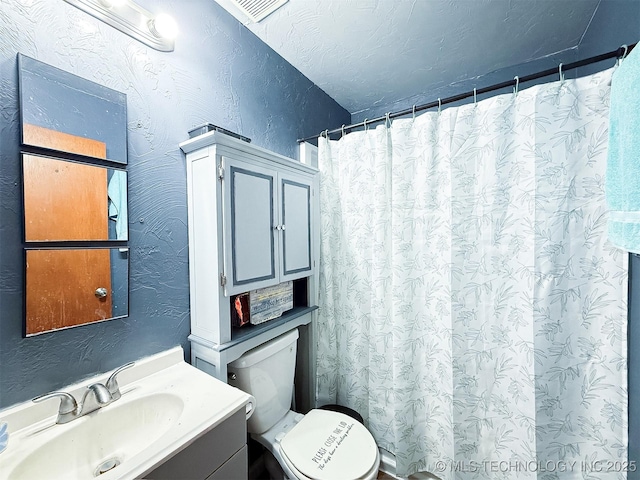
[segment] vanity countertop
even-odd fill
[[[239,410],[244,408],[250,417],[255,401],[253,397],[198,370],[185,362],[181,346],[137,361],[133,367],[121,372],[118,377],[122,397],[99,410],[61,425],[55,424],[60,400],[55,398],[41,403],[25,402],[0,411],[0,422],[7,422],[9,435],[8,446],[0,455],[0,468],[3,478],[13,479],[32,478],[45,474],[45,478],[94,478],[95,470],[107,461],[114,459],[119,462],[118,466],[100,475],[101,480],[140,478],[214,428]],[[96,382],[105,383],[110,371],[59,390],[72,394],[77,399],[81,399],[88,386]]]

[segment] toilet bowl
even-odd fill
[[[363,425],[353,418],[341,413],[327,410],[313,409],[305,415],[290,410],[292,394],[298,333],[297,328],[250,351],[229,365],[230,384],[253,395],[256,401],[254,412],[248,423],[248,430],[252,437],[268,449],[278,463],[281,472],[270,472],[271,476],[290,479],[335,480],[376,479],[380,460],[379,451],[372,435]]]

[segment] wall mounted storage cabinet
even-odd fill
[[[311,247],[311,201],[313,177],[262,167],[260,163],[223,156],[221,160],[223,181],[224,229],[225,270],[223,281],[228,295],[240,293],[308,276],[312,272]]]
[[[247,351],[295,327],[310,324],[317,304],[317,285],[318,243],[314,220],[318,218],[317,191],[318,174],[317,169],[216,131],[196,137],[179,145],[186,155],[188,195],[189,247],[192,364],[226,382],[226,365]],[[231,309],[236,295],[293,280],[293,308],[278,318],[259,325],[249,325],[238,328],[231,325]]]

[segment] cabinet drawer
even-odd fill
[[[158,467],[143,478],[151,480],[173,480],[177,479],[190,480],[203,480],[218,469],[246,444],[246,415],[243,407],[232,416]]]
[[[248,460],[247,447],[245,446],[232,457],[215,472],[205,480],[246,480],[248,476]]]

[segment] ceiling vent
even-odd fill
[[[283,5],[289,0],[216,0],[220,5],[233,15],[241,22],[245,25],[251,23],[258,23]]]

